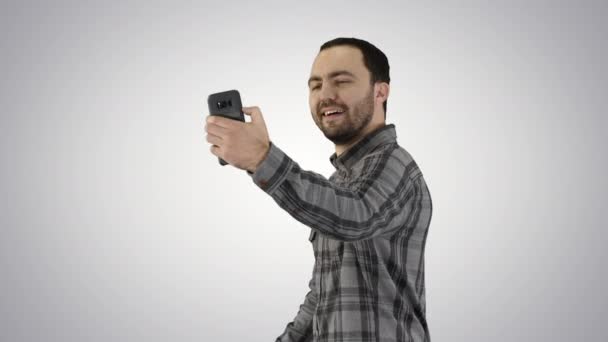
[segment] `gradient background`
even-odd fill
[[[396,124],[399,143],[414,156],[424,173],[435,206],[426,248],[427,312],[432,341],[607,341],[608,302],[606,207],[608,200],[607,106],[608,6],[605,2],[445,2],[441,4],[409,5],[398,2],[225,2],[47,2],[3,1],[0,10],[0,130],[0,341],[273,341],[295,315],[306,293],[314,259],[308,237],[309,229],[289,216],[242,171],[229,166],[221,168],[205,140],[206,95],[215,92],[238,88],[246,106],[260,105],[272,140],[303,167],[329,177],[333,170],[328,158],[334,149],[310,119],[306,81],[321,43],[339,36],[356,36],[376,44],[389,58],[392,79],[387,122]]]

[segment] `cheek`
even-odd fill
[[[314,120],[316,121],[316,115],[315,111],[316,111],[312,101],[309,101],[309,112],[313,119]]]
[[[367,98],[369,94],[363,94],[359,92],[355,92],[353,91],[348,94],[344,94],[344,99],[343,97],[344,103],[345,103],[350,107],[352,107],[359,104]]]
[[[316,109],[318,101],[317,103],[317,101],[314,97],[310,96],[309,97],[309,107],[311,112],[314,113]]]
[[[356,101],[359,95],[356,89],[355,89],[349,88],[351,89],[344,89],[338,92],[337,95],[342,103],[349,105]]]

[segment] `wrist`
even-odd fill
[[[248,169],[249,172],[251,173],[255,173],[255,172],[259,166],[266,158],[269,152],[270,148],[270,141],[268,141],[265,147],[265,148],[261,154],[261,155],[260,159],[259,157],[253,168]]]

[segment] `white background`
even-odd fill
[[[392,78],[387,123],[395,123],[399,142],[418,161],[435,204],[426,250],[427,315],[432,341],[607,341],[605,322],[608,313],[606,261],[607,145],[607,6],[601,2],[444,2],[440,5],[408,5],[401,2],[165,2],[3,2],[0,6],[0,341],[273,341],[297,312],[306,292],[314,261],[307,228],[287,214],[243,172],[230,166],[220,167],[204,138],[207,94],[238,88],[246,105],[261,107],[272,140],[304,168],[329,176],[333,170],[328,158],[334,149],[313,123],[308,106],[306,80],[321,43],[339,36],[366,39],[384,51],[390,60]]]

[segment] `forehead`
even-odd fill
[[[311,78],[324,78],[328,77],[330,73],[340,70],[345,70],[355,75],[356,77],[364,79],[369,76],[366,68],[363,62],[363,56],[360,50],[357,48],[349,46],[335,46],[319,52],[314,61],[311,70]]]

